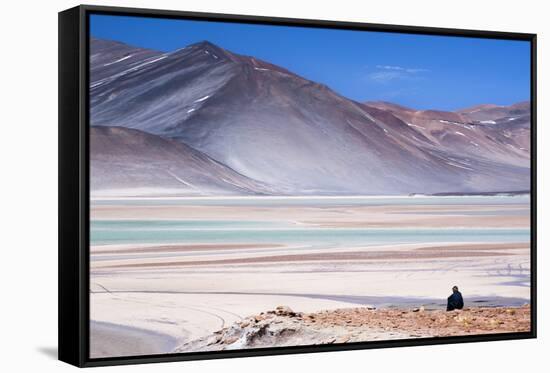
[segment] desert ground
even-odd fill
[[[321,199],[314,202],[292,198],[280,201],[236,203],[230,198],[226,201],[195,198],[192,202],[155,199],[145,201],[113,199],[91,202],[92,230],[90,276],[91,357],[119,356],[190,351],[185,345],[208,350],[200,341],[257,315],[282,305],[301,314],[316,314],[344,309],[377,309],[385,318],[392,315],[382,313],[420,308],[426,312],[441,312],[453,284],[460,287],[468,309],[521,308],[507,314],[506,328],[498,324],[492,325],[490,332],[525,331],[530,293],[529,199],[522,197],[444,199],[411,201],[412,196],[390,201]],[[367,318],[359,334],[361,340],[408,338],[427,335],[449,335],[442,329],[421,335],[394,323],[381,329],[370,324]],[[488,330],[479,328],[470,332],[461,330],[459,334],[479,334]],[[514,330],[514,315],[522,316]]]

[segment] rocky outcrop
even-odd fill
[[[249,348],[277,347],[303,345],[333,344],[398,339],[520,332],[530,331],[530,305],[516,308],[493,307],[471,308],[449,312],[442,310],[428,310],[423,307],[411,309],[376,309],[367,307],[331,310],[312,313],[296,312],[286,306],[278,306],[276,309],[248,317],[208,336],[179,346],[174,352],[226,350]]]

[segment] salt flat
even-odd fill
[[[205,203],[200,198],[184,204],[159,203],[135,201],[129,204],[114,200],[91,204],[92,225],[90,297],[91,320],[103,323],[101,329],[91,327],[91,346],[102,346],[118,339],[109,334],[109,324],[115,336],[126,333],[149,332],[166,337],[140,347],[140,351],[169,352],[173,343],[180,344],[203,337],[244,318],[285,304],[298,312],[312,312],[365,305],[381,308],[426,306],[432,308],[441,308],[453,285],[458,285],[465,296],[467,305],[519,306],[530,301],[529,210],[528,200],[485,197],[482,201],[462,197],[462,203],[446,203],[444,199],[422,204],[405,202],[367,203],[332,200],[328,203],[303,199],[298,203],[266,203],[261,199],[243,204],[220,201]]]

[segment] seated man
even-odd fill
[[[462,309],[464,305],[463,299],[461,294],[459,291],[457,286],[453,286],[452,290],[453,294],[448,297],[447,302],[447,311],[451,311],[457,309]]]

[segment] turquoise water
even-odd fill
[[[529,242],[530,229],[458,228],[334,228],[310,227],[281,222],[243,221],[181,221],[119,220],[115,221],[103,220],[91,221],[91,245],[146,243],[271,243],[290,244],[304,244],[314,246],[327,246],[331,247],[402,243],[454,242]]]
[[[325,247],[364,246],[382,244],[453,242],[530,242],[530,229],[460,228],[333,228],[315,227],[296,224],[290,221],[279,222],[228,220],[95,220],[91,222],[91,245],[157,243],[269,243]],[[92,205],[124,205],[149,206],[153,205],[218,206],[250,206],[274,208],[288,206],[310,206],[318,208],[330,208],[338,206],[426,205],[439,206],[449,205],[449,209],[436,212],[434,214],[449,215],[457,214],[470,215],[487,215],[488,220],[493,215],[529,215],[529,195],[509,196],[389,197],[349,197],[327,198],[319,197],[297,198],[262,197],[145,199],[94,200]],[[488,208],[484,211],[461,212],[452,207],[459,205],[489,206],[500,205],[518,205],[510,209]]]

